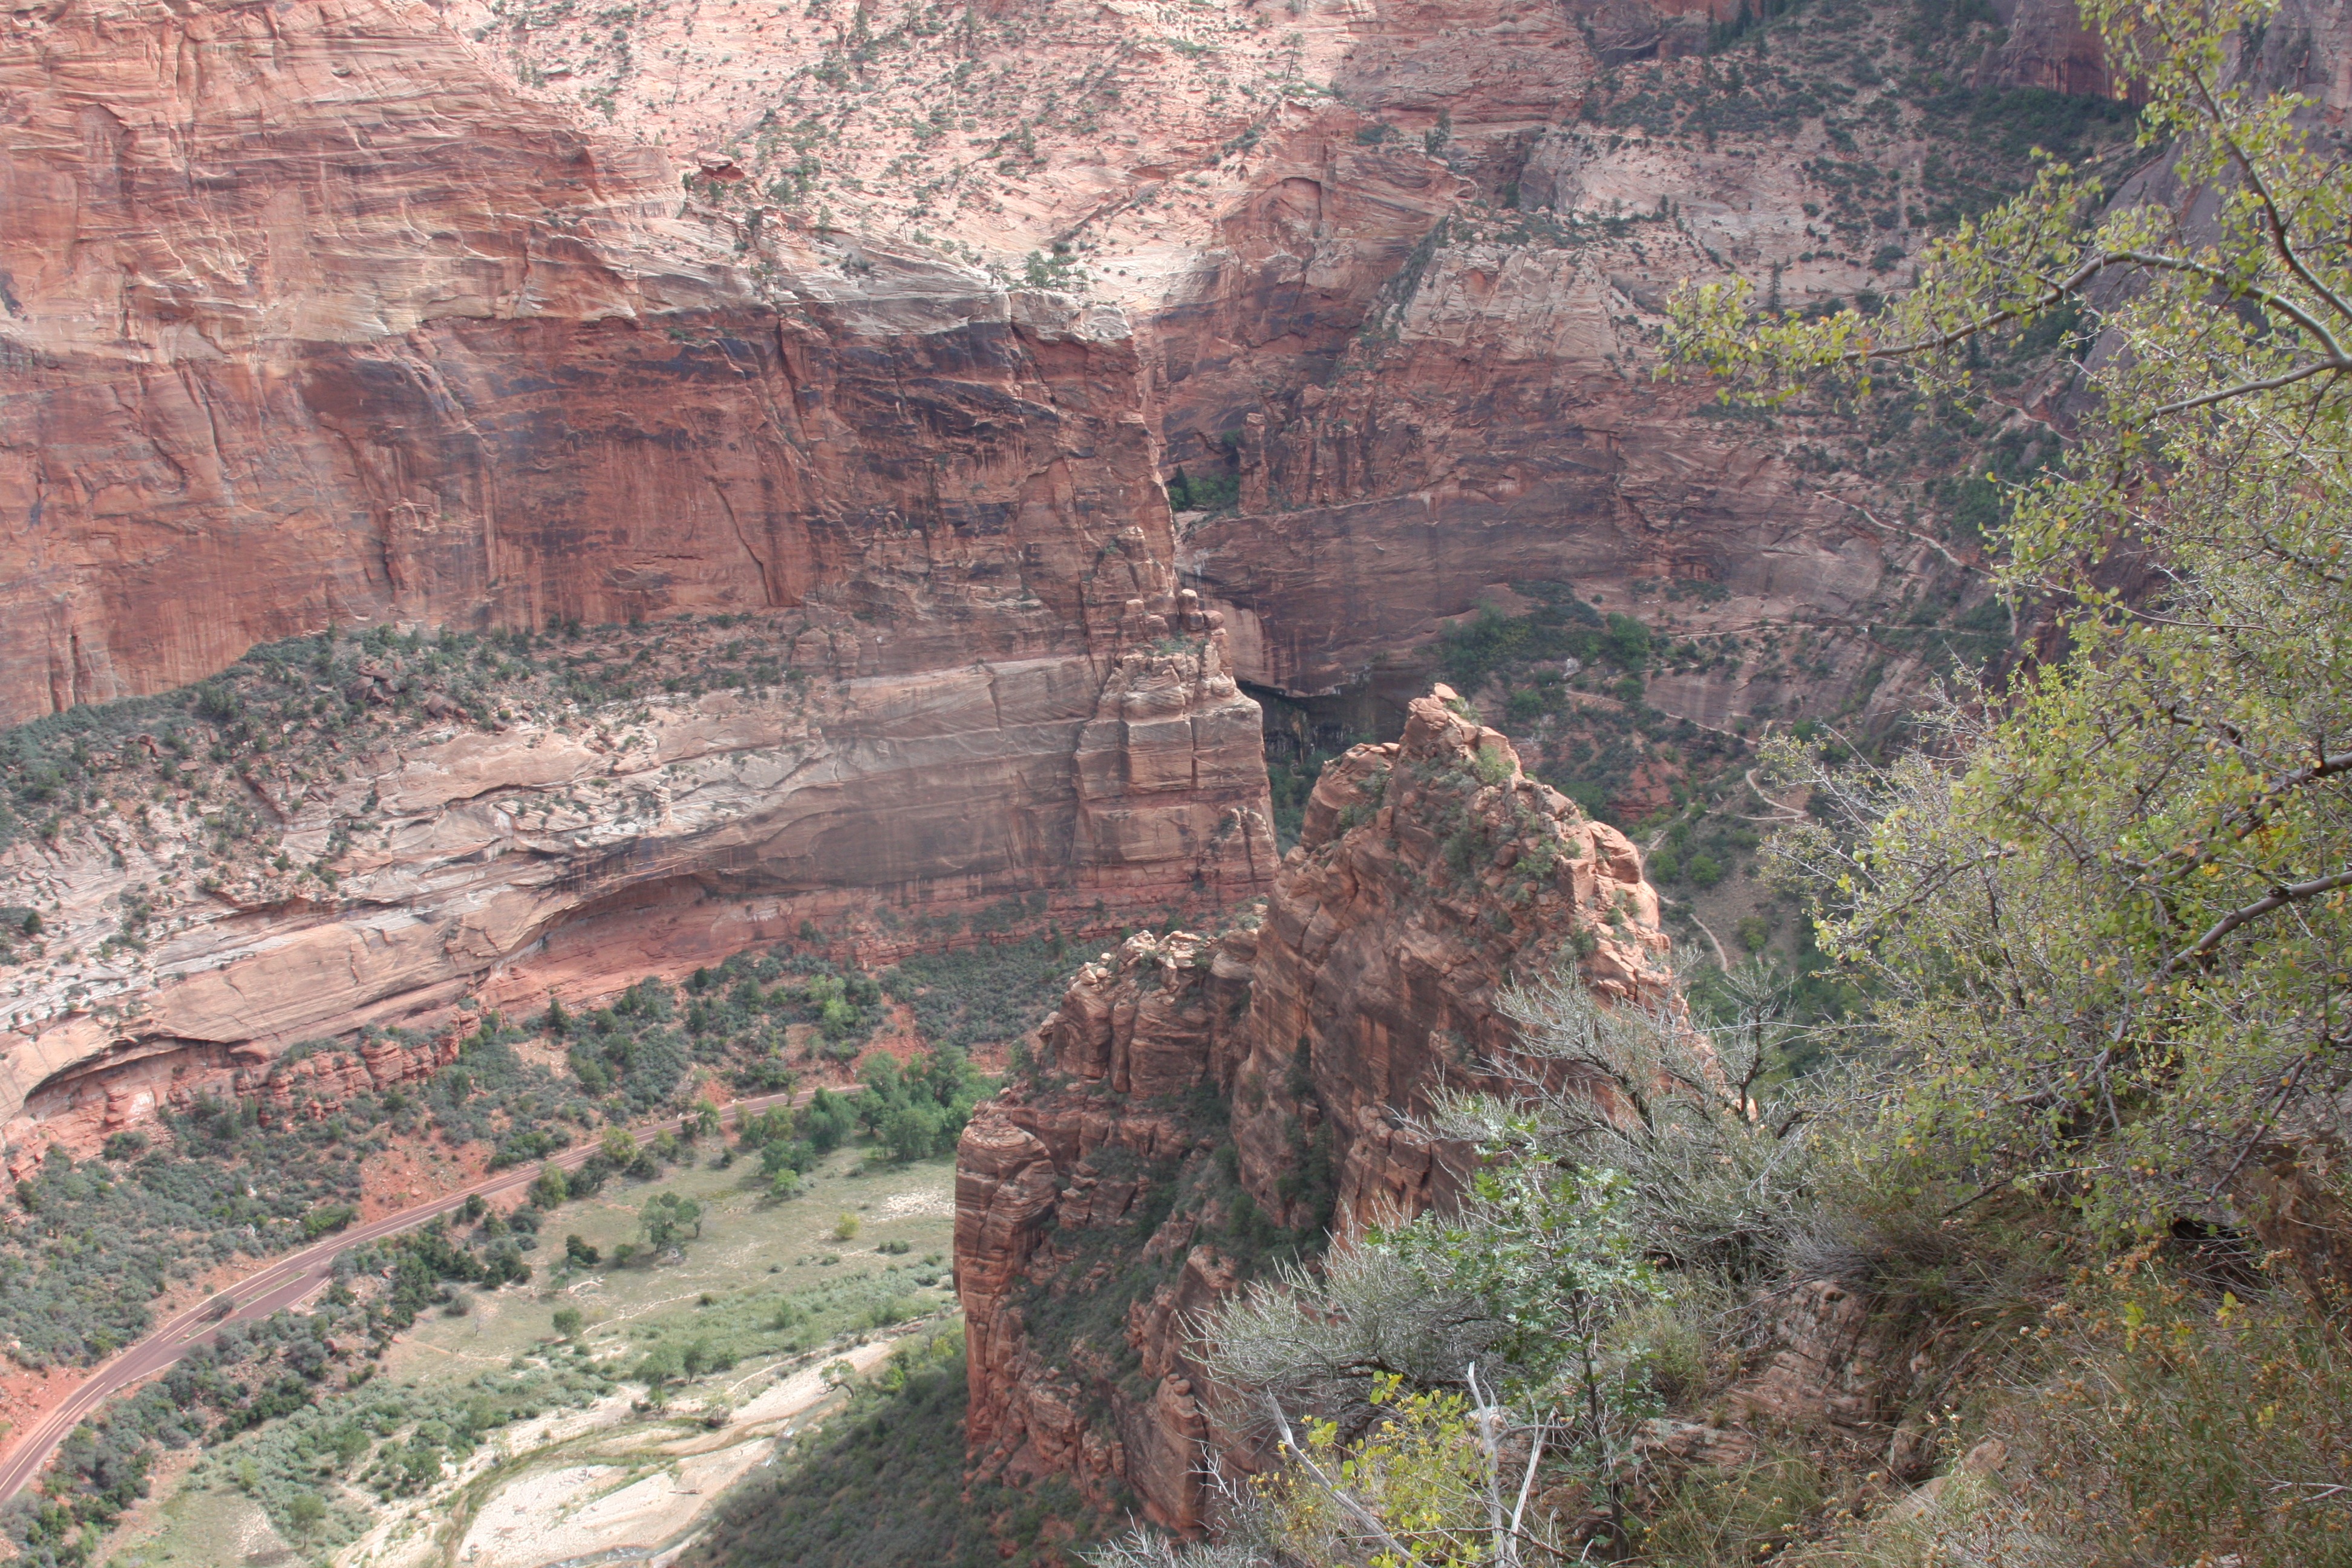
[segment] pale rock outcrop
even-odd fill
[[[913,945],[894,914],[964,915],[1019,894],[1044,918],[1085,931],[1135,909],[1221,908],[1260,889],[1274,871],[1255,708],[1223,668],[1223,634],[1197,609],[1169,600],[1174,629],[1098,667],[1083,658],[1010,659],[919,676],[859,675],[845,650],[812,697],[795,689],[656,700],[593,723],[431,731],[352,759],[344,778],[284,792],[283,843],[293,856],[332,863],[333,892],[260,867],[236,881],[190,871],[205,847],[205,807],[190,802],[144,837],[103,816],[0,855],[0,883],[10,900],[46,905],[51,943],[80,954],[24,979],[0,1003],[0,1121],[29,1114],[124,1060],[173,1054],[260,1053],[373,1023],[431,1018],[467,999],[519,1009],[557,989],[576,995],[610,991],[647,973],[674,973],[824,921],[842,956],[883,963]],[[100,956],[124,893],[135,888],[154,900],[155,935],[142,946]]]

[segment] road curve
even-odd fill
[[[529,1184],[546,1164],[576,1170],[600,1145],[592,1141],[389,1215],[348,1228],[310,1246],[260,1264],[236,1282],[164,1322],[100,1366],[65,1400],[16,1438],[0,1468],[0,1504],[13,1499],[38,1475],[63,1439],[112,1395],[168,1369],[197,1344],[212,1342],[226,1323],[261,1319],[302,1299],[329,1278],[335,1257],[351,1247],[404,1231],[463,1206],[468,1197],[495,1195]],[[808,1095],[780,1093],[734,1101],[726,1110],[730,1115],[756,1114],[774,1105],[798,1102]],[[687,1118],[680,1115],[632,1131],[648,1137],[677,1129]],[[215,1321],[210,1315],[224,1294],[236,1300],[236,1310]]]

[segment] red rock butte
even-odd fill
[[[1125,1481],[1162,1524],[1189,1531],[1203,1521],[1201,1444],[1248,1459],[1244,1435],[1220,1427],[1192,1321],[1245,1277],[1213,1238],[1231,1211],[1178,1205],[1129,1255],[1113,1248],[1089,1273],[1071,1268],[1147,1208],[1153,1189],[1198,1182],[1218,1142],[1187,1097],[1207,1094],[1228,1108],[1238,1188],[1277,1226],[1309,1229],[1323,1220],[1296,1181],[1305,1149],[1319,1149],[1329,1173],[1328,1215],[1341,1235],[1380,1215],[1417,1212],[1449,1189],[1463,1163],[1412,1124],[1439,1087],[1489,1087],[1481,1064],[1508,1056],[1516,1035],[1496,1003],[1508,982],[1572,965],[1597,992],[1626,998],[1659,994],[1666,941],[1634,847],[1524,773],[1507,739],[1459,712],[1453,691],[1416,700],[1400,742],[1359,746],[1326,769],[1313,794],[1301,842],[1284,860],[1262,916],[1213,936],[1142,934],[1082,971],[1033,1043],[1045,1087],[1016,1085],[980,1108],[958,1155],[956,1277],[966,1313],[971,1448],[982,1474],[1071,1474],[1088,1486]],[[1166,1278],[1115,1326],[1149,1392],[1139,1396],[1107,1344],[1037,1343],[1027,1321],[1041,1301],[1097,1293],[1111,1274],[1159,1263]]]

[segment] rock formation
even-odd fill
[[[971,899],[1056,887],[1115,904],[1194,882],[1248,892],[1256,861],[1217,826],[1242,797],[1244,699],[1209,696],[1150,715],[1117,686],[1177,616],[1181,571],[1229,635],[1215,672],[1302,694],[1338,689],[1525,581],[1568,580],[1612,607],[1639,583],[1706,583],[1693,629],[1811,619],[1824,634],[1806,677],[1742,667],[1655,686],[1652,700],[1711,725],[1862,691],[1879,708],[1901,702],[1920,660],[1873,640],[1876,607],[1946,562],[1848,475],[1809,479],[1781,438],[1695,417],[1702,393],[1646,383],[1662,291],[1694,269],[1772,270],[1791,302],[1854,291],[1881,276],[1796,214],[1835,128],[1801,115],[1785,145],[1645,132],[1596,107],[1610,61],[1643,57],[1702,86],[1676,38],[1737,16],[1699,0],[1612,0],[1557,10],[1492,0],[1173,21],[1001,5],[968,17],[953,64],[921,27],[845,43],[805,19],[649,6],[593,37],[561,13],[362,0],[279,12],[236,1],[68,0],[14,16],[0,42],[9,129],[0,416],[0,712],[20,718],[205,678],[254,644],[335,624],[501,628],[735,613],[792,623],[794,670],[827,682],[821,743],[721,705],[649,715],[666,766],[821,744],[826,763],[773,782],[816,797],[782,811],[823,845],[758,852],[768,871],[725,892],[846,898],[961,878]],[[100,1052],[298,1034],[454,998],[541,942],[725,884],[694,852],[636,842],[614,821],[580,902],[479,905],[458,938],[425,891],[365,895],[389,926],[362,957],[317,958],[352,929],[342,910],[224,912],[281,967],[246,974],[238,943],[117,974],[68,965],[9,995],[15,1097]],[[553,789],[603,762],[553,763],[529,729],[446,741],[478,792],[418,807],[487,821],[501,788]],[[17,854],[6,874],[70,929],[118,871],[68,847]],[[1182,464],[1231,470],[1238,510],[1175,532],[1157,480]],[[910,780],[943,758],[971,764],[930,804]],[[915,167],[956,142],[988,151],[910,186]],[[1894,100],[1892,158],[1921,132]],[[1923,237],[1898,202],[1893,238],[1907,255]],[[445,765],[421,737],[393,767]]]
[[[894,951],[883,910],[967,914],[1017,896],[1087,930],[1250,898],[1272,875],[1252,705],[1235,679],[1311,695],[1402,667],[1456,616],[1561,581],[1611,611],[1670,584],[1679,637],[1811,626],[1802,668],[1748,652],[1653,677],[1647,700],[1707,727],[1839,706],[1895,710],[1931,668],[1912,605],[1982,598],[1967,552],[1886,495],[1888,450],[1848,461],[1794,431],[1707,417],[1704,390],[1651,380],[1662,300],[1679,279],[1738,269],[1802,305],[1890,286],[1940,222],[1926,155],[1946,149],[1916,91],[1861,71],[1846,27],[1901,45],[1865,8],[1828,6],[1811,53],[1740,81],[1689,46],[1740,14],[1719,0],[1473,0],[1080,16],[1025,0],[856,29],[745,7],[560,8],[357,0],[280,9],[243,0],[53,0],[0,27],[0,717],[25,719],[210,678],[255,644],[339,627],[518,628],[752,616],[801,684],[480,723],[443,701],[310,778],[257,761],[232,804],[270,823],[271,863],[194,864],[223,803],[184,787],[80,813],[0,850],[0,905],[46,921],[39,961],[0,956],[0,1121],[144,1062],[144,1073],[562,984],[592,990],[818,921],[864,952]],[[1433,1032],[1465,1052],[1495,1043],[1475,998],[1517,955],[1430,901],[1394,948],[1359,952],[1328,930],[1395,920],[1397,878],[1434,877],[1424,846],[1360,867],[1337,834],[1268,920],[1274,951],[1252,994],[1287,1033],[1230,1037],[1239,1188],[1287,1227],[1321,1205],[1419,1200],[1433,1179],[1370,1109],[1411,1100]],[[2092,86],[2063,0],[2017,0],[2005,44],[1958,23],[1983,81]],[[2348,45],[2336,9],[2294,5],[2263,47],[2340,110]],[[1160,482],[1183,466],[1233,489],[1230,510],[1174,520]],[[1271,1171],[1297,1138],[1332,1148],[1328,1186],[1285,1194]],[[1579,921],[1561,885],[1506,919],[1555,935]],[[123,945],[134,901],[163,935]],[[1641,904],[1634,868],[1591,871]],[[1288,1091],[1302,1037],[1315,1097]]]
[[[1408,1121],[1440,1086],[1486,1084],[1482,1064],[1509,1051],[1513,1036],[1495,1000],[1511,978],[1572,963],[1596,989],[1622,996],[1655,991],[1664,942],[1633,846],[1523,773],[1507,740],[1465,715],[1450,689],[1416,700],[1399,742],[1359,747],[1323,772],[1299,845],[1285,858],[1263,912],[1213,937],[1140,934],[1083,970],[1032,1041],[1035,1072],[980,1109],[958,1152],[957,1280],[968,1320],[971,1455],[984,1473],[1072,1475],[1098,1489],[1123,1484],[1164,1524],[1185,1530],[1201,1521],[1200,1444],[1244,1453],[1240,1435],[1221,1429],[1189,1338],[1191,1317],[1233,1289],[1267,1256],[1387,1213],[1417,1211],[1443,1193],[1460,1167]]]
[[[755,693],[725,690],[483,730],[459,721],[383,740],[298,782],[248,767],[229,784],[274,813],[275,859],[236,862],[210,837],[223,803],[169,786],[170,805],[89,813],[50,839],[25,837],[0,857],[15,900],[46,909],[47,965],[24,964],[0,1014],[0,1121],[79,1100],[83,1087],[196,1069],[235,1048],[273,1049],[361,1026],[447,1011],[465,998],[520,1008],[555,988],[592,995],[649,972],[674,972],[825,922],[826,941],[846,955],[886,962],[913,944],[899,921],[971,914],[1005,900],[1083,931],[1137,909],[1219,908],[1260,888],[1273,869],[1255,708],[1223,669],[1223,632],[1186,604],[1155,614],[1135,600],[1108,642],[1117,656],[1011,658],[915,675],[856,674],[869,644],[850,633],[800,632],[827,679]],[[741,625],[662,634],[688,644],[743,637]],[[135,901],[144,939],[115,942]]]
[[[5,1163],[10,1180],[23,1180],[37,1172],[49,1148],[61,1146],[82,1159],[98,1155],[113,1134],[152,1129],[160,1112],[184,1114],[208,1100],[219,1105],[250,1101],[260,1122],[270,1125],[323,1115],[358,1097],[428,1079],[459,1058],[460,1028],[453,1027],[426,1041],[408,1043],[383,1037],[287,1060],[267,1047],[200,1046],[125,1060],[52,1081],[23,1107],[24,1120],[12,1128]]]
[[[256,643],[340,621],[511,626],[826,603],[903,623],[919,598],[932,624],[873,640],[883,669],[1011,634],[995,613],[1015,578],[1069,627],[1071,585],[1044,582],[1129,524],[1160,566],[1172,563],[1152,482],[1175,466],[1234,463],[1243,512],[1187,548],[1203,593],[1233,605],[1237,673],[1297,693],[1339,686],[1515,580],[1564,578],[1615,594],[1654,578],[1722,584],[1725,626],[1805,614],[1843,630],[1827,689],[1843,691],[1875,656],[1854,620],[1902,581],[1943,568],[1854,476],[1809,490],[1780,440],[1690,424],[1702,394],[1646,386],[1656,305],[1679,278],[1734,266],[1805,303],[1883,285],[1860,238],[1815,237],[1798,207],[1823,195],[1806,167],[1842,153],[1825,120],[1674,138],[1582,121],[1606,64],[1640,56],[1696,79],[1673,39],[1738,16],[1718,0],[1583,0],[1562,10],[1491,0],[1202,18],[1072,17],[1023,4],[974,12],[953,52],[918,27],[845,46],[831,24],[731,7],[645,7],[592,30],[583,14],[367,0],[276,13],[255,4],[68,0],[16,17],[0,44],[13,131],[0,472],[0,712],[19,716],[203,678]],[[2071,82],[2072,37],[2012,60],[2002,79]],[[1085,291],[1079,308],[1007,291],[971,261]],[[2058,0],[2021,0],[2009,54],[2058,26]],[[1901,112],[1880,163],[1916,164],[1925,132]],[[939,142],[988,149],[908,191]],[[1616,213],[1672,217],[1636,233],[1595,226]],[[1907,256],[1924,237],[1896,202],[1893,241]],[[1776,687],[1714,706],[1777,707]]]

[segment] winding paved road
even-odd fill
[[[327,1280],[336,1256],[351,1247],[392,1236],[461,1207],[468,1197],[499,1194],[529,1184],[545,1164],[576,1170],[600,1145],[592,1141],[532,1163],[511,1168],[484,1181],[346,1229],[307,1247],[259,1264],[241,1279],[162,1324],[94,1370],[71,1395],[16,1438],[0,1468],[0,1502],[6,1502],[34,1480],[63,1439],[112,1395],[168,1369],[196,1345],[212,1342],[226,1323],[260,1319],[298,1301]],[[777,1093],[732,1102],[725,1110],[731,1116],[760,1113],[772,1106],[805,1100],[806,1094]],[[682,1115],[634,1131],[642,1137],[677,1129],[687,1119]],[[225,1294],[236,1303],[232,1313],[215,1319],[215,1304]]]

